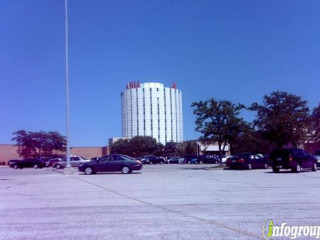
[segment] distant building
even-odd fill
[[[219,147],[218,143],[212,144],[205,144],[198,141],[197,143],[199,152],[200,155],[213,154],[219,154]],[[226,145],[223,152],[222,150],[222,154],[225,155],[230,155],[230,146],[231,145],[227,144]]]
[[[171,141],[176,142],[183,142],[183,126],[182,103],[182,92],[173,83],[172,87],[166,87],[162,84],[153,82],[145,83],[133,82],[127,84],[126,89],[121,93],[122,107],[122,133],[123,137],[130,138],[137,136],[150,136],[156,139],[160,143],[164,144]]]
[[[106,146],[102,147],[70,147],[71,155],[81,156],[84,157],[88,158],[99,157],[109,154],[109,148]],[[7,162],[12,159],[21,159],[23,158],[19,156],[18,152],[18,148],[16,145],[12,144],[0,144],[0,166],[3,165],[7,165]],[[59,155],[64,155],[67,153],[63,152],[58,152]]]

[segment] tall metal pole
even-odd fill
[[[70,117],[69,98],[69,68],[68,43],[68,4],[67,0],[65,0],[65,48],[66,68],[66,115],[67,135],[67,142],[66,157],[67,163],[66,167],[69,168],[71,167],[70,162]]]

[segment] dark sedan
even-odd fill
[[[117,154],[113,154],[111,155],[103,156],[97,160],[93,160],[90,162],[84,163],[79,165],[78,169],[80,172],[84,172],[87,175],[93,174],[99,172],[107,172],[120,171],[124,174],[126,174],[130,173],[134,170],[141,170],[143,165],[142,164],[139,160],[136,160],[128,156],[124,155]]]
[[[269,166],[267,159],[261,154],[243,153],[238,153],[227,159],[226,164],[227,167],[232,168],[245,168],[250,170],[254,168],[268,168]]]
[[[316,157],[313,156],[307,152],[301,149],[293,148],[289,149],[278,149],[272,152],[270,157],[271,161],[271,165],[273,170],[273,172],[279,172],[281,168],[282,169],[290,169],[294,172],[299,173],[302,169],[303,168],[311,169],[313,171],[317,171],[317,161]]]
[[[40,168],[45,167],[45,165],[44,161],[37,159],[26,159],[22,160],[19,160],[9,161],[9,166],[15,169],[21,168],[19,169],[31,167],[36,168]]]
[[[158,157],[151,155],[145,155],[147,156],[143,156],[138,159],[143,163],[141,164],[163,164],[164,162],[164,158],[160,157]]]

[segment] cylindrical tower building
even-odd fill
[[[183,142],[183,128],[182,105],[182,92],[176,88],[174,83],[171,88],[166,87],[162,84],[153,82],[147,83],[132,82],[127,84],[126,89],[121,93],[122,109],[122,133],[123,137],[131,138],[137,136],[150,136],[156,139],[160,143],[164,144],[171,141],[176,142]]]

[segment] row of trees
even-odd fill
[[[188,141],[181,143],[168,142],[164,145],[160,143],[157,143],[155,139],[151,137],[147,136],[137,136],[131,139],[121,139],[114,143],[111,149],[111,153],[118,153],[125,154],[130,156],[135,157],[152,154],[158,156],[172,156],[177,155],[179,156],[189,154],[194,154],[196,151],[196,143],[193,141]]]
[[[112,153],[119,153],[128,155],[134,157],[151,154],[159,156],[166,156],[192,154],[196,153],[196,143],[192,141],[188,141],[183,143],[178,143],[168,142],[164,147],[161,143],[157,143],[155,139],[150,137],[137,136],[129,140],[125,139],[118,140],[115,144],[112,145]],[[20,130],[13,133],[14,137],[11,139],[15,141],[17,146],[19,155],[25,158],[33,157],[37,158],[53,156],[66,150],[66,138],[57,132],[46,132],[42,131],[38,132],[27,132],[24,130]]]
[[[249,106],[245,106],[242,104],[235,104],[226,100],[217,100],[213,98],[206,101],[195,102],[192,104],[194,114],[196,115],[196,131],[201,133],[200,140],[205,143],[218,143],[220,152],[224,151],[225,145],[230,144],[232,152],[252,150],[250,151],[268,152],[275,148],[280,148],[286,145],[290,145],[296,147],[308,140],[319,141],[320,133],[320,104],[310,112],[306,101],[300,97],[286,92],[276,91],[269,95],[265,95],[261,104],[255,102]],[[256,112],[256,119],[252,122],[248,122],[241,118],[240,114],[242,110],[247,110]]]
[[[13,133],[14,137],[11,139],[16,142],[17,147],[18,145],[18,154],[25,158],[35,157],[33,158],[41,158],[41,157],[57,155],[60,151],[65,151],[66,147],[66,138],[59,133],[54,131],[52,132],[43,132],[45,131],[36,132],[20,130]]]

